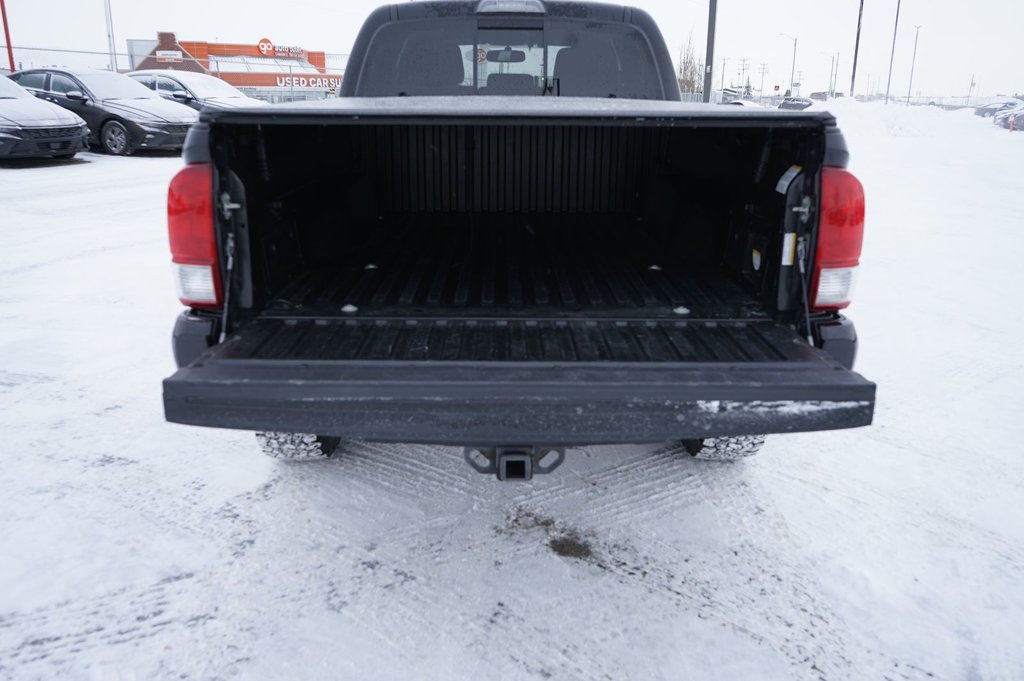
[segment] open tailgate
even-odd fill
[[[253,321],[163,382],[166,419],[177,423],[228,428],[312,433],[370,440],[455,444],[531,442],[553,445],[648,442],[672,439],[838,429],[871,424],[876,386],[805,343],[791,328],[769,321],[741,322],[377,319],[349,320],[303,320],[264,318]]]

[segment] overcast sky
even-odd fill
[[[902,0],[892,84],[892,93],[906,96],[916,25],[922,25],[913,90],[928,96],[967,95],[973,74],[983,95],[1024,92],[1024,62],[1021,42],[1024,29],[1024,0]],[[249,43],[268,37],[273,43],[336,53],[348,52],[364,17],[382,2],[366,0],[111,0],[118,51],[125,52],[127,38],[155,38],[156,31],[175,31],[181,39]],[[720,0],[715,60],[716,88],[721,84],[722,57],[728,58],[725,81],[739,82],[738,59],[749,58],[749,74],[755,87],[760,83],[760,63],[767,63],[766,89],[789,82],[793,42],[778,33],[787,33],[798,39],[796,69],[803,72],[803,94],[827,87],[831,54],[839,53],[839,90],[849,90],[859,0]],[[106,50],[103,0],[6,0],[13,44],[19,46],[96,50]],[[865,0],[857,92],[885,90],[897,0]],[[635,0],[629,4],[647,9],[657,20],[675,60],[691,31],[701,62],[704,56],[708,6],[707,0]],[[21,52],[15,58],[28,58],[29,52]]]

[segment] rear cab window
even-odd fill
[[[621,22],[565,19],[514,19],[454,18],[394,21],[381,27],[369,44],[356,89],[356,96],[503,95],[548,95],[650,99],[665,98],[652,48],[644,34],[634,26]]]

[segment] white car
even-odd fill
[[[998,126],[1005,128],[1009,128],[1010,120],[1024,111],[1024,101],[1022,103],[1012,108],[1003,110],[993,116],[993,123]]]
[[[89,132],[86,122],[79,116],[55,104],[38,99],[8,77],[0,76],[0,159],[32,157],[50,157],[70,159],[78,152],[85,149]]]
[[[188,71],[152,69],[137,71],[126,74],[155,92],[165,99],[179,102],[197,110],[205,108],[220,109],[229,109],[260,106],[269,106],[266,102],[250,97],[222,79],[206,74]]]

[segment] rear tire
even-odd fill
[[[751,435],[749,436],[738,436],[684,440],[680,441],[683,447],[693,458],[711,461],[738,461],[756,455],[765,443],[765,435]]]
[[[107,122],[101,129],[100,138],[101,145],[106,153],[113,155],[127,156],[131,154],[133,150],[131,146],[130,138],[127,129],[124,125],[117,121],[112,120]]]
[[[263,453],[270,458],[285,461],[312,461],[330,458],[338,448],[341,442],[339,437],[318,436],[314,434],[281,433],[276,432],[263,432],[255,434],[257,441]]]

